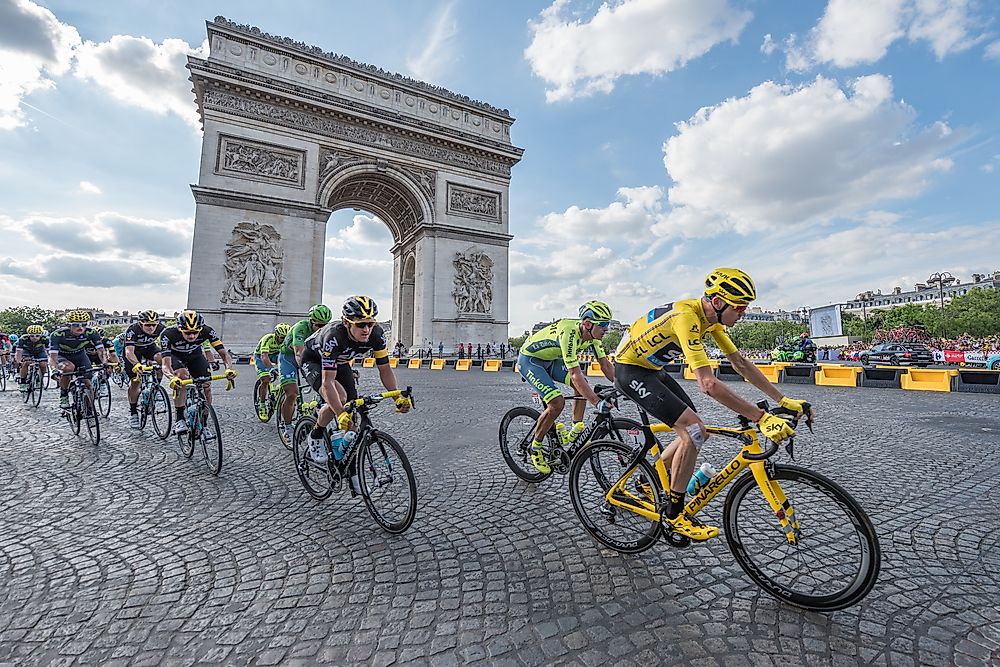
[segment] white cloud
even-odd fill
[[[843,68],[874,63],[884,57],[891,45],[898,40],[905,38],[912,42],[926,41],[939,60],[949,55],[967,50],[981,40],[982,36],[976,35],[978,18],[974,14],[968,0],[883,0],[879,2],[868,0],[830,0],[823,15],[801,48],[793,37],[786,43],[786,66],[793,71],[803,71],[821,63]]]
[[[454,60],[452,49],[454,37],[458,34],[458,26],[453,16],[454,1],[447,3],[435,17],[429,33],[418,32],[423,49],[419,53],[406,59],[407,67],[416,79],[433,83],[440,84],[445,70]]]
[[[176,262],[189,256],[193,231],[193,219],[184,219],[157,221],[105,211],[92,217],[60,217],[32,215],[17,219],[0,215],[0,230],[20,235],[30,244],[41,244],[55,251],[78,255],[114,257],[123,260],[131,260],[139,256],[164,259]]]
[[[379,247],[383,249],[391,247],[393,243],[392,235],[385,223],[377,217],[365,214],[359,214],[353,216],[351,225],[338,231],[327,239],[326,246],[331,249],[341,250],[365,246],[370,247]]]
[[[770,33],[764,35],[763,41],[760,48],[761,53],[765,55],[770,55],[777,49],[777,45]]]
[[[551,102],[610,92],[620,76],[640,74],[664,74],[684,66],[689,61],[702,56],[719,43],[736,40],[751,18],[751,12],[735,10],[727,0],[629,0],[602,4],[595,15],[586,21],[564,17],[569,0],[556,0],[530,26],[534,37],[524,53],[534,73],[548,83],[546,99]]]
[[[622,239],[645,239],[651,226],[656,223],[661,215],[664,202],[664,191],[659,186],[621,187],[616,193],[619,200],[599,209],[571,206],[561,213],[549,213],[538,221],[544,232],[543,240],[575,241],[581,239],[600,244]]]
[[[101,189],[96,185],[88,181],[84,180],[79,182],[79,192],[86,194],[93,194],[98,195],[102,194]]]
[[[19,260],[8,257],[0,258],[0,274],[47,284],[105,288],[177,285],[187,274],[168,264],[156,261],[84,257],[67,254],[57,254],[23,260]]]
[[[986,173],[992,173],[996,170],[998,165],[1000,165],[1000,155],[994,155],[988,163],[981,165],[980,170]]]
[[[55,87],[52,77],[64,74],[69,68],[73,55],[73,50],[81,41],[76,29],[62,23],[50,11],[27,0],[0,0],[0,109],[0,130],[17,128],[24,125],[26,121],[22,108],[23,98],[33,92]]]
[[[207,56],[208,46],[206,41],[197,49],[181,39],[166,39],[158,45],[148,38],[123,35],[116,35],[106,42],[96,43],[88,41],[77,49],[77,63],[73,73],[81,79],[94,82],[118,101],[159,114],[175,114],[197,130],[199,123],[186,68],[187,55]]]
[[[1000,61],[1000,41],[995,41],[988,45],[985,50],[984,54],[986,58],[994,60]]]
[[[891,79],[878,74],[855,79],[845,93],[834,80],[818,77],[809,84],[796,87],[768,82],[756,86],[746,97],[727,100],[718,105],[701,109],[691,119],[677,124],[677,134],[664,143],[664,163],[674,184],[667,192],[672,209],[653,231],[666,236],[710,236],[732,229],[742,234],[788,224],[826,222],[834,218],[855,217],[881,202],[920,195],[933,175],[952,167],[946,153],[960,138],[941,122],[927,128],[914,128],[915,110],[894,100]]]

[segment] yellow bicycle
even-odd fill
[[[770,460],[779,447],[771,441],[765,451],[753,425],[741,415],[739,428],[707,427],[709,433],[738,441],[743,449],[684,506],[690,517],[698,514],[726,487],[732,485],[725,499],[722,518],[726,541],[736,561],[752,580],[770,594],[793,605],[816,611],[834,611],[858,603],[875,585],[880,567],[880,545],[871,521],[857,501],[847,491],[822,474],[797,465],[779,464]],[[658,457],[660,446],[654,435],[672,430],[665,424],[650,424],[647,414],[639,410],[646,436],[644,445],[636,449],[616,440],[597,440],[584,447],[573,460],[569,475],[569,488],[573,506],[585,529],[602,545],[623,553],[638,553],[652,547],[662,534],[673,548],[689,547],[690,539],[672,531],[662,515],[668,503],[669,473]],[[780,408],[769,410],[797,425],[796,414]],[[785,445],[790,456],[794,452],[791,440]],[[647,459],[647,453],[657,457],[654,463]],[[767,411],[766,401],[758,404]]]

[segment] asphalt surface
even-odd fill
[[[581,527],[559,476],[534,486],[515,479],[497,451],[497,424],[509,407],[530,403],[530,393],[514,374],[398,369],[399,382],[416,387],[418,410],[403,416],[385,406],[373,413],[377,425],[396,436],[407,452],[418,477],[418,512],[412,527],[400,537],[379,530],[359,500],[341,494],[319,503],[302,492],[288,453],[250,411],[251,373],[243,366],[236,390],[216,399],[227,450],[221,476],[210,477],[199,454],[185,460],[174,441],[127,429],[122,390],[116,389],[112,417],[98,448],[71,434],[50,393],[38,409],[25,406],[11,389],[0,395],[0,665],[389,664],[451,664],[483,661],[496,664],[899,665],[1000,665],[1000,396],[783,385],[784,390],[817,405],[817,431],[797,441],[797,463],[819,470],[848,489],[870,514],[882,542],[882,568],[878,584],[864,600],[849,609],[820,615],[783,604],[757,587],[737,565],[723,538],[679,551],[662,542],[638,556],[624,556],[599,547]],[[719,466],[734,455],[732,443],[710,439],[701,456]],[[707,422],[735,425],[708,397],[694,396]],[[375,372],[366,369],[362,389],[376,390]],[[709,521],[719,519],[720,498],[705,511]]]

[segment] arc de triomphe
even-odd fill
[[[511,170],[524,152],[511,144],[509,112],[436,87],[218,17],[207,24],[210,49],[208,59],[190,57],[188,65],[204,130],[199,182],[192,186],[196,208],[188,307],[200,310],[234,350],[250,349],[269,326],[303,317],[309,306],[322,301],[326,223],[332,211],[348,207],[369,210],[385,222],[393,235],[392,343],[506,341],[508,318],[509,187]],[[346,293],[366,293],[371,288],[348,275],[334,275]],[[340,304],[329,304],[338,314]]]

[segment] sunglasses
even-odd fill
[[[353,326],[363,329],[372,329],[377,324],[374,322],[352,322]]]
[[[592,320],[592,324],[599,327],[604,328],[608,328],[610,324],[610,321],[600,321]]]

